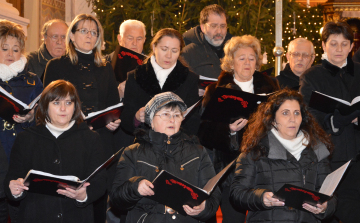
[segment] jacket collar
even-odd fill
[[[38,51],[39,52],[38,55],[38,59],[40,63],[41,64],[46,65],[49,60],[53,59],[53,58],[50,54],[46,48],[45,42],[44,44],[43,42]]]
[[[38,135],[45,137],[52,140],[56,140],[55,136],[53,136],[51,132],[47,129],[45,125],[37,125],[26,130]],[[66,131],[57,138],[58,139],[64,138],[68,136],[69,135],[74,134],[74,132],[82,130],[89,130],[89,128],[85,122],[83,122],[79,124],[79,125],[75,123],[70,129]]]
[[[189,72],[189,68],[185,66],[178,60],[176,65],[172,72],[168,76],[166,80],[162,89],[161,89],[155,73],[153,68],[150,62],[143,65],[137,67],[135,73],[135,80],[144,91],[151,96],[153,96],[159,93],[169,91],[174,91],[178,89],[185,81]]]
[[[287,63],[283,71],[280,72],[280,76],[284,76],[295,81],[299,82],[299,76],[295,75],[291,69],[289,63]]]
[[[345,67],[341,68],[332,64],[327,60],[322,60],[322,66],[333,76],[340,75],[344,73],[347,73],[351,75],[352,76],[354,76],[354,64],[352,60],[351,59],[347,59],[347,64]]]
[[[285,148],[270,130],[268,133],[268,143],[269,151],[268,158],[273,159],[279,159],[286,160],[295,159],[292,154],[285,149]],[[314,149],[307,148],[302,151],[301,156],[305,155],[305,153],[312,152],[316,157],[318,161],[322,160],[330,155],[330,153],[324,144],[320,142],[318,142]]]

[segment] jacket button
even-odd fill
[[[60,164],[60,160],[58,159],[57,159],[53,162],[56,164]]]
[[[62,213],[60,213],[56,216],[59,218],[62,218]]]

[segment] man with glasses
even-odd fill
[[[63,20],[57,19],[53,19],[55,20],[50,20],[46,22],[43,26],[41,33],[44,42],[42,44],[38,50],[32,52],[27,56],[28,64],[29,71],[35,73],[43,82],[43,75],[46,65],[48,61],[54,58],[60,57],[65,54],[65,39],[68,27],[68,26]]]
[[[196,74],[212,78],[218,78],[221,72],[220,64],[220,60],[224,55],[223,47],[226,41],[233,37],[227,33],[226,11],[220,6],[215,4],[204,7],[200,14],[200,25],[195,27],[183,34],[186,46],[183,50],[182,56]]]
[[[311,41],[303,38],[296,38],[289,43],[288,48],[288,52],[286,53],[286,57],[288,61],[286,65],[284,70],[280,72],[280,75],[276,77],[278,79],[281,89],[286,87],[291,88],[297,90],[299,89],[299,79],[300,75],[304,73],[308,68],[310,68],[313,63],[315,58],[315,54],[314,47]]]

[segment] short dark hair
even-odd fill
[[[205,7],[204,7],[200,13],[200,18],[199,20],[200,24],[204,24],[208,22],[208,18],[211,13],[214,13],[220,16],[224,15],[226,18],[227,19],[226,11],[220,6],[216,4],[211,4],[213,5],[209,5]]]
[[[350,44],[352,44],[354,40],[354,35],[352,30],[349,24],[345,22],[327,22],[324,27],[321,36],[322,34],[322,40],[325,44],[332,33],[333,34],[337,35],[341,34],[345,37],[343,38],[350,40]]]
[[[79,124],[84,121],[81,112],[81,103],[76,89],[74,85],[67,81],[63,80],[57,80],[50,83],[44,90],[39,101],[38,106],[36,113],[36,125],[41,125],[39,124],[46,125],[46,122],[51,122],[50,118],[48,114],[49,103],[55,100],[64,99],[69,95],[71,101],[75,104],[75,109],[71,120],[75,120],[76,123]]]

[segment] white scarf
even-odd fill
[[[50,123],[46,121],[46,126],[49,131],[56,137],[54,138],[57,138],[64,132],[68,130],[74,125],[75,121],[74,119],[73,121],[71,121],[67,127],[63,128],[61,128],[57,127]]]
[[[250,93],[254,93],[253,77],[252,76],[251,80],[245,82],[241,82],[237,80],[236,79],[234,74],[234,80],[235,84],[237,84],[242,90],[242,91]]]
[[[75,49],[79,52],[80,52],[84,54],[90,54],[94,51],[92,50],[91,50],[87,52],[82,51],[76,48]]]
[[[327,53],[325,51],[323,55],[322,53],[322,58],[320,59],[325,60],[326,60],[330,63],[331,63],[328,59]],[[340,68],[341,68],[345,67],[347,64],[347,58],[345,62]]]
[[[271,131],[288,152],[289,152],[298,160],[299,160],[301,156],[301,152],[305,149],[309,142],[308,141],[305,137],[303,132],[301,131],[300,130],[298,134],[295,139],[289,140],[285,139],[281,137],[277,130],[274,128],[272,128]]]
[[[19,73],[23,71],[25,66],[27,62],[27,60],[25,56],[21,55],[20,59],[19,60],[14,62],[8,66],[9,65],[4,64],[0,64],[0,79],[3,81],[8,81],[19,74]]]
[[[168,76],[173,70],[175,67],[177,63],[177,62],[171,67],[167,69],[162,68],[161,66],[157,64],[156,60],[154,55],[152,55],[150,61],[151,63],[157,78],[159,82],[159,84],[161,88],[162,89],[165,82]]]

